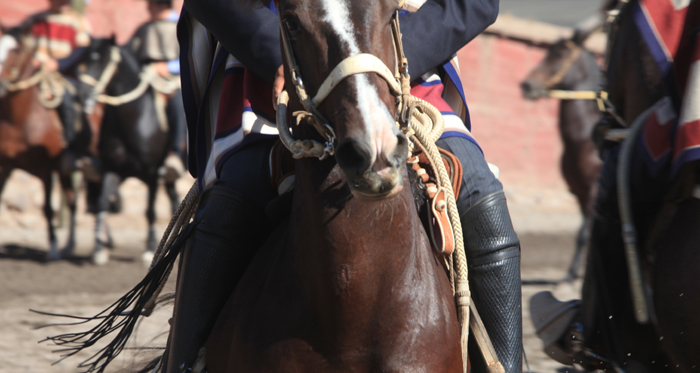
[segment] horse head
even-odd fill
[[[92,39],[90,44],[80,60],[78,94],[80,101],[84,103],[86,112],[90,112],[96,103],[97,96],[104,91],[105,87],[109,82],[102,79],[104,72],[110,64],[120,56],[114,56],[119,54],[119,48],[116,44],[115,37],[109,38],[98,38]]]
[[[594,16],[579,24],[572,37],[559,40],[549,48],[543,61],[532,70],[521,84],[523,95],[526,99],[535,100],[548,96],[549,90],[556,89],[571,90],[578,83],[590,77],[585,71],[587,65],[582,65],[582,61],[587,57],[594,59],[585,49],[584,44],[591,35],[601,27],[600,17]]]
[[[0,97],[4,97],[10,91],[13,84],[34,74],[39,68],[32,65],[32,58],[34,54],[35,47],[26,42],[26,38],[19,34],[16,29],[5,30],[0,38]]]
[[[347,0],[283,0],[278,3],[285,50],[288,50],[285,65],[286,90],[293,93],[300,85],[316,100],[322,87],[335,68],[349,57],[365,54],[373,55],[386,66],[398,66],[391,24],[391,20],[398,8],[397,1]],[[354,195],[358,197],[381,198],[398,194],[402,190],[403,180],[399,170],[407,157],[408,141],[396,125],[395,117],[396,105],[389,86],[376,72],[354,74],[330,83],[330,92],[315,107],[322,118],[326,119],[337,143],[334,157]],[[296,137],[319,136],[309,131],[310,126],[301,125],[294,132]],[[293,110],[302,110],[302,103],[292,94],[293,100],[290,105]],[[298,71],[292,73],[290,64],[298,63]]]

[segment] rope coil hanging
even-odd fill
[[[179,79],[175,78],[170,79],[159,76],[156,72],[152,64],[145,66],[139,75],[139,83],[135,88],[128,92],[118,96],[111,96],[104,93],[105,89],[116,73],[118,66],[122,58],[120,53],[119,47],[113,46],[110,51],[110,59],[107,65],[98,79],[86,74],[81,74],[79,77],[80,81],[95,88],[93,91],[96,96],[96,101],[102,103],[113,106],[118,106],[126,104],[135,100],[140,97],[151,87],[158,92],[169,95],[181,87]]]
[[[43,64],[37,72],[27,79],[12,83],[7,86],[8,91],[13,92],[21,91],[36,86],[38,86],[40,92],[38,96],[39,102],[45,107],[49,109],[56,109],[61,103],[66,90],[70,90],[73,94],[72,86],[57,72],[50,72],[46,70]]]

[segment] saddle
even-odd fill
[[[425,154],[420,151],[413,153],[407,162],[417,178],[419,190],[423,191],[427,209],[427,218],[422,220],[426,231],[429,235],[432,247],[437,253],[451,254],[455,246],[453,233],[449,218],[447,214],[446,197],[444,187],[438,187],[436,171]],[[279,196],[268,204],[266,211],[269,220],[274,224],[281,222],[291,211],[292,194],[295,177],[294,161],[291,153],[278,139],[270,153],[271,177],[271,184],[277,189]],[[438,148],[451,181],[451,186],[455,196],[459,195],[463,172],[461,163],[453,154],[441,148]]]

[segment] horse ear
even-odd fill
[[[603,26],[602,18],[597,14],[586,19],[578,24],[574,30],[574,34],[571,40],[578,45],[582,45],[592,34]]]

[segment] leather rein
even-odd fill
[[[289,97],[285,90],[278,96],[277,123],[281,141],[291,152],[295,159],[306,157],[316,157],[322,160],[334,155],[337,141],[334,129],[320,112],[318,108],[332,91],[336,87],[345,79],[353,75],[365,73],[375,73],[387,82],[391,93],[395,98],[398,117],[397,125],[406,133],[410,124],[408,112],[410,109],[408,105],[403,105],[403,96],[410,93],[410,77],[408,73],[408,63],[403,51],[397,10],[392,20],[392,32],[397,59],[394,73],[377,57],[368,53],[363,53],[352,56],[346,58],[337,65],[321,85],[314,97],[310,97],[306,90],[300,70],[295,58],[287,27],[281,18],[280,20],[281,38],[285,60],[290,72],[297,95],[305,110],[293,112],[297,125],[304,119],[313,126],[325,140],[324,145],[315,140],[297,140],[292,137],[286,124],[287,112],[286,108],[288,103]]]

